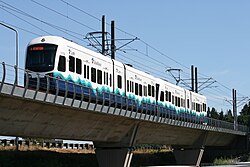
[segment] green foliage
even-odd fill
[[[240,113],[240,116],[238,118],[238,122],[245,125],[249,126],[250,116],[250,102],[244,106]]]
[[[233,124],[234,120],[233,115],[231,110],[228,110],[226,115],[225,116],[225,121],[230,122],[232,122]]]
[[[219,159],[216,158],[213,163],[213,165],[230,165],[234,164],[234,159],[226,158],[217,158]]]

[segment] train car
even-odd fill
[[[94,95],[97,95],[97,93],[106,92],[113,92],[113,81],[112,77],[113,73],[113,63],[111,59],[100,54],[85,48],[75,43],[60,37],[50,36],[43,36],[45,37],[40,37],[33,40],[29,43],[26,53],[26,60],[25,69],[33,72],[29,73],[29,86],[36,87],[37,81],[37,72],[40,76],[40,88],[45,90],[47,86],[46,75],[59,79],[57,84],[56,80],[50,79],[50,90],[52,91],[57,89],[61,92],[67,91],[70,93],[75,92],[80,93],[80,84],[90,89],[84,89],[84,92]],[[73,84],[79,85],[74,88]]]
[[[161,114],[166,114],[170,116],[171,117],[178,117],[182,119],[187,119],[195,121],[198,121],[194,119],[198,118],[202,121],[200,122],[205,122],[205,121],[204,117],[206,117],[206,97],[201,95],[182,88],[173,84],[172,84],[165,80],[161,79],[157,79],[157,84],[158,82],[159,86],[158,105],[161,106]]]
[[[134,106],[139,109],[142,110],[149,111],[149,112],[155,110],[156,100],[155,78],[151,75],[134,68],[130,65],[124,65],[126,73],[125,77],[126,79],[126,97],[128,98],[129,106]]]
[[[168,110],[166,110],[164,109],[163,111],[172,117],[175,116],[175,117],[185,113],[186,111],[186,107],[185,103],[186,99],[185,94],[185,89],[182,88],[172,84],[165,80],[161,79],[157,79],[157,83],[159,84],[159,90],[158,105],[161,106],[162,106]]]

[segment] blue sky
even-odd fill
[[[190,65],[198,66],[199,78],[208,78],[210,77],[219,82],[212,85],[217,87],[204,89],[201,93],[208,97],[209,106],[214,106],[220,111],[221,109],[225,110],[233,108],[224,99],[230,100],[232,87],[237,90],[239,98],[250,95],[249,84],[250,78],[249,77],[250,47],[250,23],[249,19],[250,13],[250,1],[244,0],[171,0],[147,1],[133,1],[129,0],[125,1],[116,1],[114,0],[102,1],[93,0],[89,1],[65,0],[64,2],[60,0],[25,0],[21,1],[11,0],[0,0],[0,21],[15,26],[19,33],[19,39],[20,67],[24,68],[24,62],[25,48],[30,40],[40,35],[55,35],[62,36],[77,42],[82,45],[87,46],[87,40],[81,40],[88,32],[100,30],[101,25],[100,21],[82,12],[83,11],[88,13],[100,19],[102,15],[106,15],[106,21],[108,24],[112,20],[116,20],[116,37],[130,39],[137,37],[141,39],[129,44],[130,48],[122,48],[125,50],[117,52],[117,59],[141,69],[161,78],[165,78],[174,83],[173,79],[165,70],[170,67],[182,69],[181,77],[184,79],[190,78]],[[0,27],[0,62],[4,61],[9,64],[15,64],[15,33],[1,26]],[[14,12],[18,9],[25,12],[45,22],[67,29],[67,33],[59,31],[41,22],[16,12]],[[82,36],[74,34],[77,38],[71,36],[69,31],[73,31],[82,35]],[[116,46],[121,45],[125,41],[118,41]],[[35,34],[35,35],[22,30],[20,28],[27,30]],[[72,5],[82,10],[80,11],[72,7]],[[106,29],[110,31],[109,24]],[[17,8],[14,11],[12,7]],[[54,9],[53,11],[46,8]],[[135,48],[137,51],[130,49]],[[44,7],[36,3],[44,5]]]

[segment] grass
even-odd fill
[[[213,163],[213,165],[232,165],[236,163],[235,159],[231,158],[216,158]]]

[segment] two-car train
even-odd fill
[[[51,89],[56,89],[62,92],[66,91],[71,92],[81,93],[82,89],[79,87],[73,90],[73,83],[84,86],[84,92],[91,92],[91,96],[97,96],[106,93],[114,94],[121,98],[115,98],[119,100],[124,98],[129,100],[129,105],[136,104],[138,108],[144,104],[158,105],[167,109],[163,111],[178,115],[198,116],[202,120],[207,115],[206,108],[206,97],[182,88],[166,81],[134,68],[130,65],[124,64],[107,56],[102,55],[61,37],[53,36],[43,36],[32,40],[28,45],[26,53],[26,60],[25,69],[33,72],[38,73],[42,76],[48,75],[54,78],[59,78],[60,82],[56,79],[50,79],[50,85]],[[29,77],[29,85],[35,84],[37,76],[30,72]],[[46,82],[46,78],[40,78],[41,85]],[[63,81],[67,81],[71,86],[66,87]],[[123,99],[119,101],[123,104]]]

